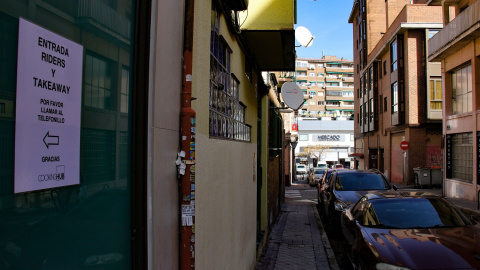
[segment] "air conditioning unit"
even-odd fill
[[[248,0],[226,0],[228,6],[231,10],[238,11],[246,10],[248,6]]]

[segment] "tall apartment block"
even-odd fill
[[[379,169],[394,183],[416,184],[415,168],[429,168],[429,173],[437,175],[442,169],[442,80],[440,64],[428,62],[428,40],[443,27],[441,7],[427,6],[426,1],[388,0],[355,0],[349,19],[353,28],[355,108],[355,153],[358,169]]]
[[[480,0],[453,0],[449,1],[431,0],[427,2],[429,6],[440,8],[443,12],[443,28],[428,41],[428,60],[441,63],[443,90],[442,95],[444,100],[443,107],[444,160],[445,196],[463,198],[473,201],[479,201],[480,157],[480,91]]]
[[[305,98],[305,102],[299,113],[301,116],[320,117],[325,116],[329,117],[342,116],[349,116],[353,114],[353,83],[354,79],[353,75],[353,62],[350,60],[340,59],[335,56],[324,56],[320,59],[296,58],[296,70],[293,79],[301,88]],[[280,74],[280,79],[282,78],[282,74]]]

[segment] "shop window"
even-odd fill
[[[452,156],[452,178],[467,181],[471,183],[473,180],[473,133],[461,133],[459,134],[453,134],[451,138],[452,138],[451,150]]]

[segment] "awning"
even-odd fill
[[[350,154],[347,156],[352,157],[363,158],[364,156],[364,154],[362,153],[354,153]]]

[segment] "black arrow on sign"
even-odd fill
[[[46,135],[44,136],[43,141],[47,148],[49,148],[49,145],[59,145],[59,136],[51,136],[48,131]]]

